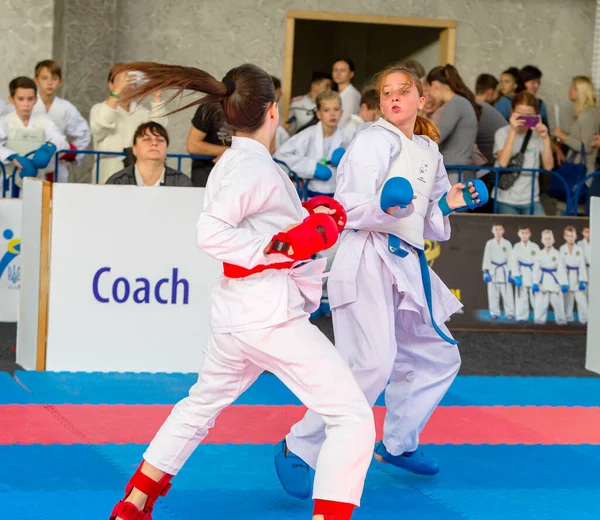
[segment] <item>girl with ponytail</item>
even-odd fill
[[[475,95],[464,83],[455,67],[451,65],[434,67],[427,76],[430,95],[437,101],[444,104],[444,110],[438,126],[440,135],[438,143],[446,165],[472,165],[473,148],[475,144],[478,131],[478,121],[481,116],[482,108],[476,101]],[[455,182],[459,179],[456,172],[449,173],[451,181]]]
[[[161,90],[190,91],[206,95],[183,108],[204,103],[220,103],[225,121],[235,130],[231,148],[225,151],[209,177],[197,228],[196,243],[206,254],[223,263],[224,274],[212,292],[210,332],[197,382],[175,407],[148,447],[144,460],[126,487],[126,495],[115,507],[110,518],[124,520],[151,520],[154,503],[170,489],[170,482],[208,432],[219,413],[251,385],[264,370],[274,373],[308,408],[325,417],[327,434],[316,468],[313,520],[349,520],[360,499],[375,437],[374,422],[369,405],[338,351],[307,318],[319,306],[324,260],[311,261],[311,256],[334,245],[345,222],[344,208],[332,198],[322,196],[303,207],[288,176],[273,162],[268,149],[277,129],[279,117],[273,82],[268,74],[254,65],[243,65],[230,70],[220,82],[204,71],[193,68],[149,63],[134,63],[118,68],[132,79],[120,98],[134,101]],[[298,464],[298,458],[281,443],[275,460],[280,472]],[[308,467],[304,465],[306,478],[310,477]]]
[[[429,268],[424,250],[426,240],[443,241],[450,238],[450,212],[470,208],[487,201],[487,189],[479,193],[480,180],[451,186],[436,141],[440,134],[434,124],[417,115],[426,103],[421,82],[412,71],[392,64],[376,77],[383,118],[356,136],[338,167],[336,197],[346,209],[348,221],[328,278],[329,296],[337,347],[349,364],[370,405],[385,391],[388,413],[385,421],[383,441],[377,444],[374,455],[378,460],[415,473],[430,475],[439,472],[438,463],[419,447],[419,434],[458,372],[461,359],[455,342],[444,324],[452,314],[461,308],[460,302]],[[289,449],[311,466],[317,458],[326,435],[323,419],[310,410],[285,438]],[[302,489],[303,481],[291,472],[279,477],[284,489]]]

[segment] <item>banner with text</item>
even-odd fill
[[[17,322],[19,311],[19,291],[21,283],[21,265],[20,261],[21,245],[21,199],[0,199],[0,322]]]

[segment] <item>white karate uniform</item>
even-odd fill
[[[28,153],[35,150],[48,141],[55,145],[58,150],[68,149],[68,143],[66,138],[48,116],[37,114],[31,116],[26,127],[15,111],[0,117],[0,161],[5,165],[7,176],[12,175],[13,167],[8,158],[14,154],[24,156]],[[46,172],[54,170],[54,158],[52,158],[47,169],[38,170],[38,178],[45,179]],[[22,187],[22,179],[17,172],[14,179],[17,186]],[[68,172],[65,165],[59,162],[59,171],[61,175],[65,174],[63,169]]]
[[[362,95],[351,83],[344,90],[339,93],[341,99],[343,112],[338,124],[339,128],[343,128],[350,121],[353,114],[357,114],[360,110],[360,102]]]
[[[436,143],[418,135],[410,141],[390,123],[381,119],[370,128],[360,133],[350,146],[339,167],[338,188],[335,195],[347,211],[348,221],[328,281],[337,348],[348,363],[371,406],[385,388],[387,411],[384,427],[384,443],[388,452],[397,455],[417,448],[421,431],[457,374],[460,366],[460,358],[457,346],[444,342],[433,329],[422,282],[419,260],[412,247],[424,248],[424,240],[446,241],[450,236],[450,220],[442,215],[437,202],[451,188]],[[290,450],[314,467],[326,437],[321,417],[310,411],[292,428],[286,439]],[[418,197],[414,204],[392,216],[381,210],[380,191],[388,175],[393,174],[409,177]],[[444,322],[462,307],[460,303],[433,271],[429,270],[432,288],[434,317],[439,327],[450,336]],[[402,247],[411,252],[402,259],[388,250],[388,232],[403,239]]]
[[[539,291],[536,296],[534,313],[535,323],[544,324],[547,322],[547,313],[549,304],[552,305],[556,323],[564,326],[567,322],[564,307],[564,297],[561,289],[563,285],[568,285],[568,281],[562,257],[558,250],[551,248],[549,252],[542,248],[535,263],[534,270],[534,283],[538,285]]]
[[[290,105],[288,117],[288,120],[291,120],[291,124],[289,132],[293,136],[298,130],[310,122],[315,116],[317,108],[315,100],[311,98],[309,94],[293,98]]]
[[[574,311],[575,303],[577,303],[578,321],[583,324],[586,324],[588,320],[588,304],[585,292],[579,289],[580,282],[588,283],[588,273],[583,252],[578,245],[574,245],[571,254],[567,244],[563,244],[558,251],[563,255],[563,261],[568,279],[569,291],[564,294],[565,304],[565,311],[567,322],[574,322]]]
[[[129,112],[120,106],[113,110],[105,101],[92,106],[90,117],[90,123],[93,140],[93,149],[99,151],[123,152],[125,148],[132,146],[134,134],[138,126],[149,121],[156,121],[166,128],[168,120],[164,103],[160,102],[151,102],[151,111],[140,104],[131,103]],[[99,184],[103,184],[115,173],[124,168],[123,157],[117,156],[101,156],[100,167]],[[92,174],[92,182],[96,183],[96,161]]]
[[[535,296],[532,291],[533,279],[533,272],[536,258],[540,251],[539,245],[529,240],[527,243],[521,242],[517,243],[513,248],[511,258],[511,270],[513,279],[520,275],[522,282],[522,286],[514,288],[516,292],[515,296],[516,318],[519,321],[528,321],[530,309],[535,309]]]
[[[589,275],[591,251],[590,243],[584,239],[582,239],[577,242],[577,244],[582,250],[586,266]],[[589,280],[585,292],[587,298],[589,299]]]
[[[324,261],[310,261],[297,268],[268,270],[239,279],[221,278],[212,292],[210,335],[198,381],[191,389],[189,396],[176,405],[145,453],[144,459],[165,473],[176,474],[207,433],[221,411],[249,387],[264,370],[272,371],[310,409],[323,416],[327,426],[327,440],[317,466],[314,488],[314,498],[359,504],[365,476],[371,459],[375,435],[372,413],[354,378],[335,348],[318,329],[308,321],[308,314],[318,306]],[[267,256],[263,253],[273,235],[291,225],[302,221],[307,215],[287,174],[274,163],[268,151],[262,144],[248,138],[233,137],[233,142],[212,171],[206,188],[204,207],[197,225],[197,246],[217,260],[249,269],[259,265],[290,261],[287,257],[277,254]]]
[[[276,150],[281,147],[282,144],[289,140],[290,136],[288,132],[282,127],[278,126],[276,130],[275,139],[275,150]]]
[[[373,122],[365,122],[358,114],[353,114],[350,120],[342,129],[342,133],[344,136],[344,147],[347,148],[358,133],[372,126]]]
[[[32,113],[46,115],[51,118],[62,134],[66,136],[75,147],[79,150],[84,150],[88,148],[91,140],[91,135],[90,128],[87,122],[73,104],[66,100],[56,96],[47,112],[43,101],[39,97]],[[83,153],[76,156],[76,163],[80,164],[84,157]],[[66,182],[69,178],[59,175],[58,182]],[[63,169],[59,169],[62,175],[66,171],[68,175],[68,170]]]
[[[325,160],[329,161],[334,150],[344,145],[344,136],[339,129],[331,137],[329,149],[325,154],[323,131],[321,121],[319,123],[300,132],[289,139],[275,152],[274,158],[282,161],[301,178],[308,180],[308,190],[315,193],[331,195],[335,192],[337,168],[332,165],[328,165],[332,172],[331,178],[326,181],[315,179],[314,174],[317,163]]]
[[[506,317],[515,317],[514,304],[514,299],[512,287],[509,282],[510,262],[512,247],[511,243],[507,240],[502,238],[499,244],[495,238],[490,240],[486,243],[482,265],[483,272],[488,271],[491,277],[491,282],[487,283],[488,289],[488,301],[490,316],[497,317],[501,316],[500,301],[501,298]]]

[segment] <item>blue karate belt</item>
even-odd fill
[[[541,268],[542,274],[539,282],[539,286],[543,284],[544,276],[546,274],[550,274],[553,278],[557,285],[561,285],[556,277],[554,273],[556,273],[558,269],[554,268]]]
[[[508,265],[507,264],[507,261],[506,261],[502,263],[497,263],[493,261],[491,263],[495,266],[494,273],[494,277],[496,277],[497,270],[501,267],[504,275],[504,282],[493,282],[496,283],[505,283],[507,282],[507,278],[506,273],[504,270],[504,266]]]
[[[428,262],[424,250],[413,247],[417,254],[419,261],[423,286],[431,320],[433,327],[439,337],[448,343],[457,346],[458,342],[444,333],[437,324],[434,317],[432,307],[432,296],[431,281]],[[388,234],[388,251],[393,254],[401,258],[405,258],[409,252],[401,247],[401,239],[394,235]]]
[[[530,269],[533,273],[533,263],[527,263],[520,261],[519,262],[519,266],[522,267],[526,267]]]
[[[566,265],[567,272],[568,271],[572,271],[573,270],[579,272],[579,267],[577,266],[572,266]]]

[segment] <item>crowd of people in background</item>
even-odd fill
[[[88,149],[120,155],[101,155],[98,172],[93,165],[92,182],[112,184],[205,186],[211,170],[231,144],[233,133],[224,120],[218,103],[200,105],[192,120],[186,143],[187,154],[204,157],[193,160],[190,177],[165,166],[169,141],[167,108],[160,92],[154,95],[148,108],[141,104],[121,102],[122,92],[141,78],[110,70],[107,77],[108,97],[91,108],[89,123],[70,102],[57,96],[63,80],[60,66],[52,59],[37,63],[32,77],[17,77],[9,83],[9,104],[0,99],[0,160],[9,171],[14,166],[16,173],[12,196],[18,196],[23,177],[34,176],[64,182],[69,179],[68,163],[80,163],[83,156],[75,151]],[[491,74],[479,74],[471,91],[453,65],[437,66],[428,72],[416,60],[404,60],[403,65],[414,71],[424,84],[426,102],[422,114],[438,127],[438,142],[451,182],[456,182],[462,174],[460,166],[479,166],[477,175],[487,182],[499,213],[529,214],[533,203],[534,215],[547,214],[540,196],[547,193],[564,201],[566,197],[543,178],[527,172],[503,174],[497,192],[493,189],[496,179],[485,167],[496,167],[568,171],[564,165],[578,165],[582,177],[599,169],[596,163],[600,146],[600,118],[594,86],[587,76],[575,76],[569,85],[568,96],[573,105],[573,119],[564,129],[557,124],[552,128],[549,123],[548,107],[538,95],[543,73],[533,65],[507,68],[498,78]],[[331,72],[314,71],[306,94],[292,98],[286,120],[281,121],[270,151],[277,160],[300,177],[310,193],[335,193],[335,165],[331,155],[342,153],[358,133],[364,131],[381,116],[378,93],[368,84],[360,90],[355,83],[355,64],[348,57],[333,61]],[[43,166],[35,151],[48,142],[69,153],[62,153],[56,173],[53,160]],[[587,195],[600,195],[600,177],[587,182]],[[277,99],[281,98],[282,82],[273,76]],[[494,201],[481,210],[491,212]],[[560,200],[555,207],[561,209]]]

